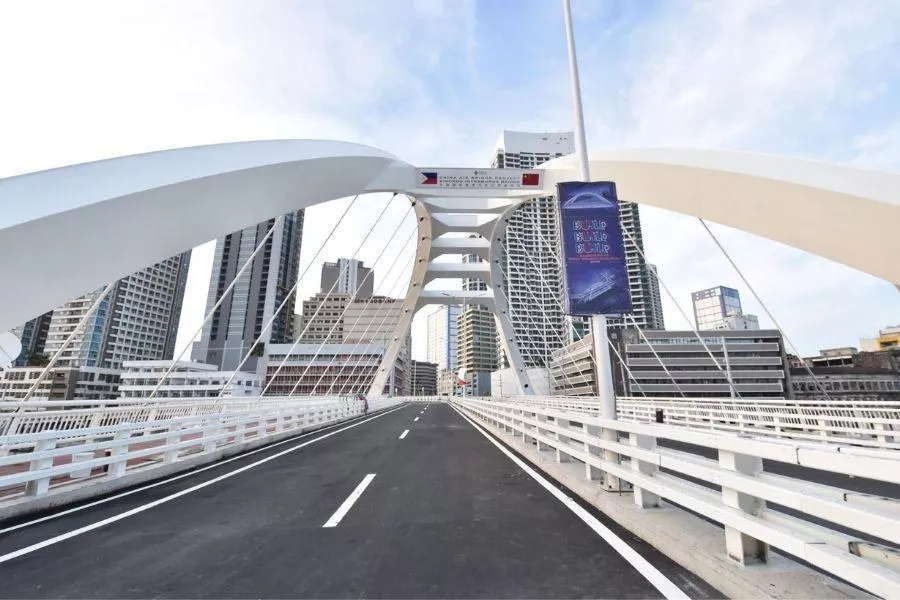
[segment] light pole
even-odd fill
[[[601,407],[601,418],[611,420],[616,420],[616,400],[612,374],[606,318],[604,315],[593,315],[591,322],[592,339],[595,358],[595,375]],[[576,153],[579,159],[580,177],[582,181],[590,181],[590,171],[587,153],[583,111],[571,12],[570,0],[563,0],[564,15],[575,121],[575,137]],[[607,473],[605,477],[605,486],[607,490],[619,490],[619,479]],[[602,438],[608,441],[617,441],[617,433],[609,428],[602,428]],[[615,454],[604,452],[606,460],[615,460]]]

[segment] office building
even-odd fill
[[[304,215],[302,210],[286,214],[275,228],[276,219],[271,219],[217,239],[205,312],[210,312],[271,228],[275,227],[272,234],[204,328],[199,342],[195,343],[192,356],[196,361],[211,364],[224,371],[235,370],[249,352],[256,339],[261,336],[262,348],[256,348],[241,370],[255,373],[258,359],[265,354],[264,345],[293,342],[294,296],[290,297],[269,328],[263,333],[263,329],[297,282]]]
[[[427,348],[426,355],[428,361],[437,364],[439,370],[457,371],[457,321],[462,309],[459,305],[443,305],[427,317]]]
[[[366,268],[361,260],[342,258],[338,258],[337,262],[327,262],[323,264],[321,271],[320,292],[327,294],[333,293],[353,295],[355,293],[357,298],[367,298],[373,296],[374,284],[374,278],[371,268]]]
[[[13,366],[21,367],[29,365],[29,360],[36,360],[40,361],[44,354],[48,331],[52,315],[52,311],[50,311],[30,320],[21,326],[14,328],[11,332],[21,341],[22,349],[20,354],[13,362]]]
[[[759,321],[755,315],[744,315],[742,309],[738,290],[723,286],[718,286],[691,293],[696,326],[698,330],[759,330]]]
[[[291,352],[291,344],[270,344],[267,348],[268,357],[266,376],[266,395],[285,396],[289,394],[303,396],[322,396],[368,394],[385,352],[385,346],[376,344],[297,344]],[[404,347],[400,352],[383,391],[384,395],[409,395],[409,355]],[[284,366],[278,371],[283,361]]]
[[[304,343],[341,343],[344,338],[344,312],[350,302],[351,296],[347,294],[329,294],[321,292],[302,302],[302,311],[298,319],[298,326],[295,331],[295,338]]]
[[[113,288],[87,320],[85,326],[76,332],[72,342],[64,349],[57,362],[59,366],[120,369],[124,361],[165,359],[173,356],[191,253],[186,252],[118,280]],[[44,353],[52,356],[59,350],[103,292],[101,288],[71,301],[53,311],[48,327]]]
[[[154,395],[155,398],[201,398],[260,396],[262,377],[256,374],[239,371],[219,371],[215,365],[179,360]],[[150,397],[165,374],[173,364],[172,360],[128,361],[123,363],[119,391],[122,398],[130,399]]]
[[[693,331],[659,331],[630,329],[610,330],[609,339],[625,362],[620,361],[614,352],[610,358],[615,393],[620,396],[649,397],[705,397],[727,398],[732,396],[729,373],[737,395],[743,398],[785,398],[791,395],[790,366],[780,333],[775,330],[701,332],[704,342],[715,359],[711,358]],[[590,335],[554,353],[550,367],[554,395],[596,396],[597,389],[592,339]]]
[[[481,305],[463,305],[457,320],[456,343],[457,353],[455,375],[462,371],[467,385],[463,386],[458,384],[460,378],[456,376],[455,390],[468,396],[481,396],[490,394],[490,374],[498,366],[498,345],[497,331],[493,313]],[[476,278],[464,278],[462,282],[463,291],[487,291],[487,285],[483,280]],[[462,262],[466,263],[483,262],[475,253],[462,256]]]
[[[433,396],[437,394],[437,364],[430,362],[411,360],[411,373],[410,394],[420,396]]]
[[[443,396],[461,395],[461,393],[457,394],[457,390],[460,389],[458,374],[456,372],[445,369],[439,369],[437,373],[437,394]]]
[[[348,304],[343,318],[343,343],[370,343],[386,345],[390,342],[402,315],[403,300],[382,296],[372,296],[365,299],[358,299]],[[406,347],[411,348],[411,334],[407,334]]]
[[[38,385],[28,400],[104,400],[117,398],[119,394],[120,377],[121,371],[117,369],[89,366],[54,366]],[[0,401],[23,400],[40,376],[44,366],[14,367],[0,373]]]
[[[462,372],[466,381],[465,396],[481,396],[490,395],[491,373],[498,368],[498,359],[495,322],[493,313],[482,305],[472,305],[465,308],[459,319],[458,326],[458,343],[457,372]]]
[[[688,397],[730,397],[732,392],[728,379],[729,373],[737,394],[744,398],[784,398],[790,396],[789,367],[781,333],[775,330],[701,332],[705,344],[714,357],[714,361],[692,331],[643,331],[643,336],[635,329],[624,329],[614,341],[620,354],[626,361],[627,373],[620,373],[613,360],[614,379],[624,380],[630,396],[657,396],[672,397],[684,395]]]

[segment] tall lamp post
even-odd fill
[[[591,319],[591,329],[595,361],[595,378],[597,382],[598,394],[601,404],[601,418],[616,420],[616,399],[612,375],[606,317],[602,315],[593,315]],[[564,15],[575,121],[575,138],[576,154],[579,160],[580,179],[585,182],[590,181],[590,172],[587,151],[580,83],[575,47],[570,0],[563,0]],[[618,479],[606,473],[605,487],[610,490],[619,488]],[[610,441],[616,441],[616,432],[607,428],[603,428],[603,438]],[[610,454],[604,457],[609,460],[615,460],[615,455]]]

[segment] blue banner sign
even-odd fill
[[[560,210],[565,298],[567,313],[571,315],[619,315],[631,311],[631,302],[623,238],[619,217],[619,206],[614,182],[564,182],[557,185]]]

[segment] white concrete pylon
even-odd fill
[[[503,348],[513,368],[519,393],[525,395],[533,393],[508,312],[508,304],[502,289],[502,275],[498,263],[507,222],[506,215],[525,199],[455,198],[421,196],[415,199],[419,231],[419,242],[416,253],[416,261],[401,315],[384,355],[370,390],[370,395],[381,395],[409,330],[415,312],[426,305],[449,304],[481,305],[493,312]],[[424,286],[437,279],[479,279],[485,283],[486,291],[455,289],[424,290]],[[454,262],[435,262],[434,258],[449,254],[473,254],[485,261],[472,263]]]

